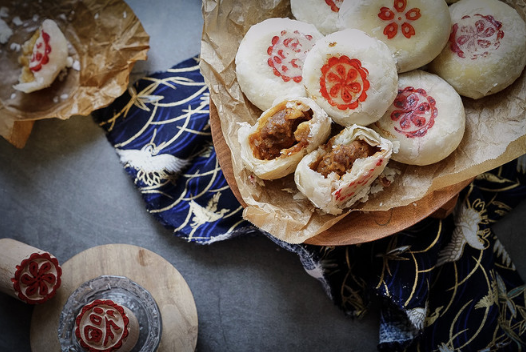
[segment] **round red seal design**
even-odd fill
[[[489,15],[485,16],[480,14],[476,14],[472,16],[466,15],[457,23],[453,25],[449,40],[451,50],[461,58],[469,58],[473,60],[482,57],[486,57],[493,51],[499,48],[501,40],[504,36],[504,32],[502,29],[502,23],[496,20],[493,16]]]
[[[272,69],[275,75],[282,78],[283,81],[288,82],[292,80],[297,83],[302,82],[302,72],[304,60],[307,53],[312,47],[314,43],[312,35],[305,35],[296,30],[291,33],[283,29],[280,34],[273,37],[270,45],[267,50],[267,54],[269,55],[268,64]]]
[[[398,91],[398,94],[393,103],[395,107],[390,116],[392,121],[396,122],[394,129],[408,138],[423,137],[433,125],[438,114],[438,110],[436,107],[436,102],[434,98],[428,95],[424,89],[411,87],[407,87]]]
[[[54,296],[61,283],[61,276],[62,270],[56,258],[47,253],[33,253],[29,258],[22,261],[21,264],[16,266],[15,276],[11,279],[15,291],[19,298],[23,301],[30,304],[37,304],[45,302]]]
[[[343,2],[343,0],[325,0],[325,3],[330,7],[333,12],[339,12],[341,5]]]
[[[361,62],[357,59],[351,59],[345,55],[338,57],[331,57],[321,69],[320,86],[320,93],[331,105],[336,107],[340,110],[354,109],[358,106],[360,102],[364,102],[367,98],[367,94],[370,84],[367,78],[369,73],[366,68],[362,67]]]
[[[49,43],[50,39],[50,35],[43,30],[41,30],[41,36],[37,40],[34,46],[33,51],[32,57],[30,61],[29,67],[31,71],[36,72],[40,71],[43,66],[49,62],[49,55],[52,49]]]
[[[83,307],[76,320],[75,334],[82,347],[91,352],[109,352],[117,350],[122,346],[124,339],[128,336],[129,332],[128,326],[129,320],[122,306],[115,303],[111,300],[96,300]]]
[[[421,17],[420,8],[412,8],[407,10],[407,0],[394,0],[393,6],[392,8],[386,7],[381,7],[378,17],[382,20],[389,23],[384,28],[383,34],[387,36],[388,39],[392,39],[397,35],[399,28],[404,37],[409,38],[416,34],[416,32],[411,22],[418,20]]]

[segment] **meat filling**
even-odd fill
[[[310,165],[311,169],[321,174],[326,177],[332,172],[334,172],[341,177],[352,168],[352,166],[356,160],[368,157],[374,155],[380,148],[371,146],[366,141],[356,140],[350,144],[344,145],[338,145],[333,148],[330,142],[326,144],[323,151],[316,161]]]
[[[277,110],[274,114],[269,113],[269,117],[262,121],[264,123],[258,127],[258,131],[249,136],[249,141],[255,157],[261,160],[271,160],[277,158],[283,154],[290,154],[301,149],[308,144],[308,137],[310,130],[308,124],[301,124],[312,119],[312,110],[304,111],[298,109],[286,107],[286,108]]]

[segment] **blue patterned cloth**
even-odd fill
[[[366,313],[374,295],[382,299],[379,349],[383,351],[519,351],[524,344],[526,327],[526,288],[504,247],[490,227],[526,198],[526,156],[479,176],[461,193],[455,212],[444,220],[429,218],[398,234],[376,241],[360,245],[332,247],[285,243],[257,229],[242,218],[242,209],[227,184],[218,164],[211,137],[208,106],[209,94],[199,70],[197,57],[186,60],[168,70],[141,79],[111,105],[94,113],[94,119],[106,131],[108,140],[115,148],[124,166],[143,197],[148,211],[177,236],[189,242],[208,244],[240,235],[255,234],[266,236],[279,246],[297,254],[307,273],[320,281],[329,296],[347,315],[360,316]]]

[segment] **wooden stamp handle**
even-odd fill
[[[47,252],[15,240],[3,237],[0,241],[0,291],[12,296],[20,300],[29,304],[37,304],[44,303],[55,295],[57,289],[60,287],[62,270],[57,260],[54,256]]]

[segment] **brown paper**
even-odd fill
[[[343,218],[320,214],[307,200],[298,199],[295,185],[291,176],[277,181],[254,182],[242,165],[237,138],[238,122],[244,121],[254,124],[261,112],[246,100],[236,80],[235,67],[235,57],[239,43],[250,26],[270,17],[291,17],[289,1],[258,1],[224,0],[218,5],[215,0],[203,0],[204,27],[201,50],[201,70],[210,88],[210,96],[217,108],[225,141],[231,150],[234,175],[240,193],[247,205],[244,211],[245,218],[276,237],[291,243],[299,243],[322,232]],[[511,86],[499,93],[479,100],[463,98],[467,119],[466,130],[463,140],[457,150],[445,160],[429,166],[409,166],[391,161],[388,166],[398,169],[402,172],[390,187],[352,210],[373,211],[387,210],[413,203],[433,191],[467,180],[512,160],[526,153],[526,79],[524,71],[520,78]],[[522,17],[526,19],[526,5],[524,0],[515,0],[513,4]]]
[[[88,115],[94,110],[107,106],[128,88],[129,76],[136,60],[146,60],[149,47],[149,37],[130,7],[122,0],[99,0],[23,1],[0,0],[0,7],[8,8],[8,16],[3,19],[14,32],[6,44],[0,44],[0,119],[12,119],[16,121],[24,121],[51,118],[66,119],[74,115]],[[68,67],[67,74],[61,79],[57,78],[50,87],[28,94],[16,90],[12,87],[17,83],[21,69],[18,58],[22,52],[12,49],[18,45],[22,46],[46,18],[54,20],[64,34],[70,44],[69,55],[80,64],[80,70]],[[0,134],[4,136],[12,134],[12,131],[3,129]],[[16,16],[20,19],[21,24],[17,25]]]

